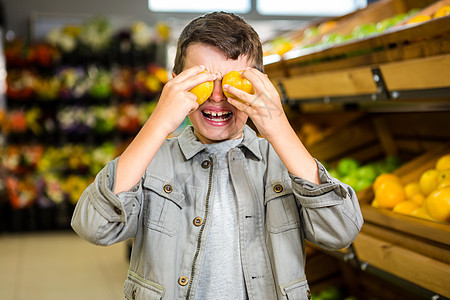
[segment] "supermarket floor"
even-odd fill
[[[108,247],[101,247],[89,244],[70,231],[61,232],[6,234],[0,234],[0,300],[21,300],[84,299],[107,300],[123,299],[122,287],[128,267],[127,253],[128,249],[126,242]]]

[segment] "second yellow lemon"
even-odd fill
[[[214,87],[214,83],[212,81],[208,81],[200,84],[189,90],[189,92],[190,92],[197,96],[197,103],[200,105],[204,103],[210,96],[212,93]],[[203,73],[207,72],[206,70],[201,73]]]
[[[421,190],[424,195],[428,195],[433,191],[435,190],[438,184],[439,174],[439,172],[435,169],[430,169],[426,171],[421,175],[419,182]]]
[[[450,186],[445,188],[436,190],[429,195],[426,199],[425,204],[425,208],[429,215],[435,219],[442,222],[450,222]]]

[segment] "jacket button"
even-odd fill
[[[121,215],[122,214],[122,210],[116,206],[114,206],[114,210],[117,215]]]
[[[310,300],[311,298],[311,294],[310,290],[307,290],[307,298]]]
[[[165,190],[163,191],[169,194],[173,191],[173,189],[171,185],[167,184],[165,185],[164,185],[163,189]]]
[[[202,218],[201,217],[197,217],[193,220],[193,224],[198,227],[199,226],[201,226],[203,222]]]
[[[133,300],[134,299],[136,298],[136,290],[135,288],[132,292],[132,296],[131,294]]]
[[[283,186],[281,184],[277,184],[273,187],[273,191],[276,193],[281,193],[283,190]]]
[[[186,286],[188,282],[188,278],[185,276],[181,276],[178,280],[179,285],[184,286]]]
[[[204,160],[206,161],[203,161],[201,165],[202,167],[202,168],[206,169],[210,167],[210,163],[211,164],[209,160]]]

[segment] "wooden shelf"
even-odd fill
[[[269,77],[282,95],[290,103],[297,102],[301,103],[348,102],[355,103],[360,102],[387,100],[399,100],[397,94],[410,95],[416,91],[419,98],[425,99],[430,98],[450,99],[449,93],[450,89],[450,15],[421,23],[394,27],[378,35],[335,45],[309,48],[296,51],[295,49],[283,55],[279,61],[265,65],[265,70]],[[394,1],[382,1],[384,6],[389,6],[389,10],[380,10],[376,13],[396,12],[402,4],[404,9],[412,8],[413,3],[398,0]],[[362,17],[368,13],[363,10],[352,16],[351,26],[355,26],[355,19],[365,23],[370,22]],[[348,31],[349,25],[344,22],[338,32]]]
[[[327,72],[315,74],[302,75],[284,78],[279,80],[279,84],[283,84],[288,99],[302,99],[336,96],[348,96],[364,94],[377,93],[377,87],[372,77],[373,77],[370,67],[364,67],[340,71]]]
[[[450,87],[450,54],[444,54],[446,55],[441,55],[403,61],[380,65],[380,69],[383,75],[386,86],[389,91],[406,90],[414,90]]]

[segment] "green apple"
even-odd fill
[[[340,175],[345,176],[350,174],[358,169],[360,165],[359,162],[352,158],[343,158],[338,162],[337,169]]]
[[[365,180],[366,181],[373,182],[375,179],[377,175],[377,172],[375,166],[370,164],[362,166],[355,171],[357,176],[361,179]]]

